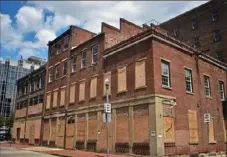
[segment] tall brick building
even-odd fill
[[[23,143],[28,144],[39,145],[40,143],[40,137],[42,121],[43,107],[44,89],[46,72],[45,65],[42,65],[41,67],[36,70],[33,71],[27,75],[21,78],[17,81],[17,94],[15,112],[14,118],[13,133],[12,138],[15,143]]]
[[[226,140],[224,123],[221,104],[225,97],[227,77],[226,70],[226,65],[213,58],[203,54],[199,55],[200,51],[189,46],[176,39],[169,36],[167,32],[159,27],[153,25],[140,27],[124,19],[120,19],[120,30],[102,22],[101,34],[96,34],[73,26],[49,44],[49,52],[47,68],[45,98],[45,110],[42,134],[42,144],[58,147],[82,149],[96,151],[106,151],[106,126],[103,120],[103,108],[106,93],[104,79],[109,77],[112,109],[112,119],[109,138],[111,152],[147,155],[163,155],[218,151],[224,150]],[[209,113],[212,117],[210,123],[204,123],[204,113]]]
[[[163,28],[169,31],[169,35],[173,36],[179,40],[197,48],[198,49],[202,50],[206,53],[218,59],[223,62],[227,63],[227,44],[226,46],[227,38],[227,21],[226,23],[227,15],[227,0],[210,0],[210,1],[202,5],[182,14],[167,21],[159,25]]]

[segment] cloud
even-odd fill
[[[65,2],[57,1],[29,1],[19,9],[15,16],[15,20],[13,23],[8,14],[1,14],[1,44],[5,49],[13,51],[26,56],[33,54],[34,55],[40,55],[41,52],[47,54],[47,44],[49,40],[53,40],[59,32],[60,32],[70,25],[75,25],[80,26],[90,31],[97,33],[101,31],[101,22],[105,22],[119,28],[119,18],[124,18],[137,24],[140,25],[154,19],[159,22],[163,22],[169,19],[204,3],[208,1],[63,1]],[[25,35],[31,32],[36,35],[32,36],[32,40],[24,40]]]

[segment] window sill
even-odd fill
[[[172,90],[172,88],[167,86],[162,86],[163,90],[164,89]]]
[[[56,78],[55,81],[56,81],[60,78]]]
[[[52,80],[51,82],[48,82],[48,84],[52,84]]]
[[[64,50],[63,48],[63,52],[67,51],[68,49],[69,48],[65,48]]]
[[[97,65],[97,61],[96,63],[93,63],[89,66],[92,67]]]
[[[135,90],[146,89],[148,87],[146,86],[139,86],[141,87],[136,87]]]
[[[206,99],[208,99],[212,100],[213,98],[210,96],[205,96]]]
[[[75,104],[75,102],[70,102],[69,105],[70,106]]]
[[[63,79],[67,76],[65,75],[60,78]]]
[[[86,101],[84,100],[79,100],[78,103],[84,103]]]
[[[216,141],[209,141],[209,144],[216,144],[218,142]]]
[[[82,67],[81,69],[80,67],[80,71],[82,71],[86,69],[86,67]]]
[[[73,71],[72,73],[71,71],[71,75],[75,74],[76,72],[77,71]]]
[[[117,94],[122,94],[127,92],[127,90],[125,90],[117,92]]]
[[[186,91],[186,94],[193,95],[195,94],[192,92]]]
[[[90,101],[96,100],[96,97],[93,97],[88,100]]]
[[[189,142],[189,145],[198,145],[200,143],[198,142]]]

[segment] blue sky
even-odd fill
[[[18,59],[21,54],[25,58],[26,58],[32,55],[43,58],[47,58],[47,43],[55,38],[67,29],[71,25],[76,25],[97,33],[101,31],[101,22],[105,22],[119,28],[119,19],[121,17],[140,25],[154,19],[159,22],[163,22],[182,13],[200,5],[207,1],[131,1],[55,1],[0,1],[1,5],[0,13],[1,17],[1,43],[0,58],[7,59],[5,58]]]

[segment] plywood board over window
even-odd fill
[[[91,78],[90,89],[90,98],[95,98],[97,95],[97,76],[95,76]]]
[[[53,99],[53,107],[57,107],[58,99],[58,90],[56,90],[55,92],[54,90]]]
[[[85,80],[81,80],[83,81],[80,81],[79,90],[79,101],[85,100]]]
[[[46,105],[46,109],[49,109],[50,107],[51,97],[51,93],[48,93],[47,96]]]
[[[108,79],[109,81],[109,94],[111,94],[111,72],[106,72],[105,74],[104,72],[103,85],[103,95],[105,96],[106,95],[106,91],[105,80]]]
[[[226,135],[227,137],[226,132],[226,122],[227,121],[223,120],[223,126],[224,138],[224,142],[227,142],[227,138]]]
[[[197,116],[197,112],[195,111],[189,110],[188,113],[189,129],[189,142],[192,143],[198,143],[198,131]]]
[[[144,57],[143,59],[141,59],[137,61],[136,60],[135,67],[135,88],[139,88],[144,87],[146,86],[146,82],[145,69],[145,62],[146,64],[145,60],[146,61]]]
[[[126,91],[126,87],[127,89],[126,84],[127,84],[126,79],[126,66],[123,67],[119,68],[118,69],[118,92],[122,92]]]
[[[175,132],[174,127],[175,129],[174,122],[174,118],[172,117],[164,117],[164,142],[167,143],[174,143],[175,141]]]
[[[62,88],[61,90],[60,101],[60,106],[64,106],[65,104],[65,92],[66,88]]]
[[[71,84],[70,89],[70,103],[74,103],[75,101],[75,88],[76,88],[75,84]]]
[[[209,143],[211,143],[215,142],[214,131],[214,120],[212,117],[211,120],[209,123]]]

